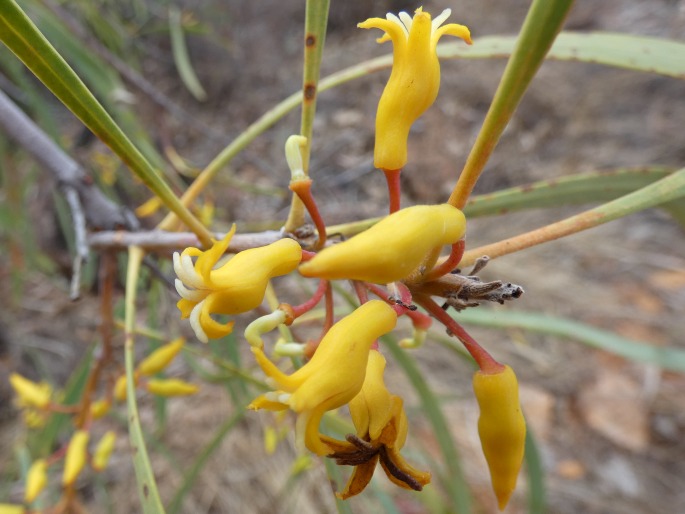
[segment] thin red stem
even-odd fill
[[[464,239],[462,239],[452,245],[451,252],[447,259],[435,267],[426,274],[423,280],[428,281],[437,279],[442,276],[449,273],[456,268],[463,256],[465,248],[465,243]]]
[[[504,366],[498,362],[481,346],[445,311],[428,296],[420,295],[416,295],[414,300],[434,317],[443,324],[458,338],[475,361],[483,373],[488,374],[493,374],[502,372]]]
[[[383,172],[386,178],[389,195],[389,213],[392,214],[400,209],[401,188],[400,177],[401,169],[394,170],[382,169]]]
[[[311,298],[305,302],[299,305],[291,307],[291,311],[294,319],[300,316],[309,311],[317,305],[320,301],[324,294],[328,288],[328,280],[320,280],[317,289]]]
[[[353,286],[356,294],[359,300],[360,304],[365,304],[368,300],[368,292],[365,283],[360,281],[353,281]]]
[[[305,206],[309,214],[317,229],[318,235],[318,239],[314,248],[318,250],[324,247],[326,240],[326,226],[322,218],[317,205],[311,192],[312,179],[304,179],[291,183],[289,187],[300,199]]]

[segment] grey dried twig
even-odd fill
[[[97,187],[82,167],[70,157],[0,90],[0,128],[27,151],[48,171],[55,177],[58,187],[63,194],[71,211],[75,237],[76,254],[74,258],[71,291],[72,300],[78,298],[78,289],[81,265],[87,258],[89,249],[86,234],[86,226],[97,229],[111,230],[119,228],[138,229],[138,221],[127,209],[116,204],[106,197]]]

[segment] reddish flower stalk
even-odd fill
[[[401,169],[394,170],[382,169],[386,178],[389,195],[389,214],[392,214],[400,209],[400,204],[401,190],[400,177]]]
[[[291,306],[289,314],[292,314],[292,319],[290,322],[300,316],[309,311],[316,306],[329,288],[329,282],[326,280],[320,280],[317,289],[309,300],[297,306]]]
[[[465,242],[463,238],[452,245],[451,252],[447,259],[443,262],[436,266],[425,275],[423,281],[427,281],[434,280],[444,275],[449,273],[457,267],[463,256],[465,248]]]
[[[321,216],[317,205],[311,192],[312,179],[304,179],[302,180],[298,180],[290,183],[289,189],[298,196],[305,206],[309,214],[317,229],[318,235],[318,239],[315,245],[315,249],[319,250],[324,247],[326,240],[326,226]]]
[[[461,342],[469,353],[474,359],[481,370],[485,374],[490,374],[499,373],[504,370],[504,366],[498,362],[481,346],[444,310],[429,297],[422,295],[416,295],[414,300],[434,317],[448,328]]]

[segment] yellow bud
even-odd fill
[[[138,365],[137,370],[140,375],[147,376],[155,375],[167,367],[178,354],[184,346],[185,340],[182,336],[171,342],[156,349]]]
[[[114,387],[114,397],[117,401],[121,402],[125,401],[127,397],[126,380],[126,375],[121,375],[117,380]]]
[[[24,514],[27,512],[22,505],[4,504],[0,504],[0,514]]]
[[[147,382],[146,389],[151,393],[160,396],[168,397],[179,396],[183,396],[196,394],[199,390],[199,386],[177,379],[156,379]]]
[[[501,372],[489,374],[478,371],[473,378],[474,392],[480,408],[478,427],[483,451],[490,471],[492,485],[501,511],[505,508],[516,486],[517,479],[524,455],[526,426],[519,402],[518,385],[515,374],[509,366],[505,366]]]
[[[92,419],[99,419],[108,413],[111,407],[111,402],[106,399],[101,399],[92,403],[90,408],[90,412]]]
[[[114,447],[116,440],[116,435],[114,431],[107,431],[98,444],[93,455],[92,466],[95,471],[102,471],[106,467]]]
[[[51,388],[48,384],[44,383],[39,384],[27,379],[21,375],[16,373],[11,373],[9,379],[10,383],[17,395],[20,405],[34,407],[40,409],[44,409],[50,404]]]
[[[66,453],[64,465],[63,479],[62,482],[65,487],[71,486],[74,482],[82,470],[86,462],[87,452],[87,447],[89,439],[89,433],[84,430],[78,430],[73,434]]]
[[[388,216],[367,230],[346,241],[326,248],[320,252],[311,260],[301,265],[299,269],[302,275],[332,280],[337,279],[348,279],[379,283],[388,283],[404,279],[423,263],[433,249],[440,246],[457,242],[465,234],[465,217],[461,211],[447,204],[440,205],[419,205],[403,209]]]
[[[34,461],[27,474],[26,488],[24,498],[26,503],[32,503],[45,487],[47,483],[47,463],[44,458]]]

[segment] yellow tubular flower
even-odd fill
[[[386,360],[378,351],[372,350],[369,355],[365,380],[361,390],[349,403],[350,413],[357,432],[356,438],[348,436],[348,441],[339,441],[322,435],[322,442],[329,447],[328,456],[335,459],[338,464],[356,466],[344,490],[336,495],[343,500],[357,495],[369,484],[378,461],[391,481],[402,488],[420,490],[432,479],[430,473],[415,469],[405,461],[400,452],[406,440],[408,425],[401,398],[390,394],[385,385],[383,378]]]
[[[173,341],[156,349],[138,365],[137,370],[141,375],[146,376],[154,375],[160,372],[168,366],[178,354],[184,346],[185,340],[182,336]]]
[[[478,426],[482,447],[490,472],[493,489],[498,500],[499,509],[504,510],[516,486],[517,479],[524,455],[526,427],[519,402],[518,385],[515,374],[509,366],[505,366],[502,372],[491,374],[485,374],[478,370],[473,378],[473,386],[480,410]]]
[[[299,269],[302,276],[328,279],[351,279],[383,284],[405,279],[422,263],[434,248],[457,242],[465,233],[465,217],[461,211],[447,204],[440,205],[419,205],[400,210],[385,218],[367,230],[346,241],[326,248],[320,252],[311,260],[301,265]]]
[[[358,394],[364,381],[370,347],[377,338],[389,332],[395,327],[397,319],[395,311],[387,304],[377,299],[364,304],[332,326],[320,343],[311,360],[291,375],[285,375],[269,360],[260,348],[251,348],[259,365],[277,390],[260,396],[251,403],[249,408],[256,409],[283,410],[289,408],[298,414],[296,429],[298,441],[311,451],[319,455],[327,454],[330,450],[321,440],[319,429],[320,420],[325,412],[343,406]]]
[[[0,514],[24,514],[27,512],[24,507],[25,506],[20,505],[8,504],[0,504]]]
[[[197,385],[177,379],[159,379],[155,380],[149,380],[146,385],[146,389],[151,393],[156,395],[165,397],[182,396],[186,396],[195,394],[199,391],[199,387]]]
[[[17,395],[17,402],[20,407],[33,407],[39,409],[45,409],[50,403],[50,399],[52,391],[51,387],[46,383],[36,383],[16,373],[11,373],[9,379],[10,383]]]
[[[103,436],[97,446],[93,455],[92,464],[93,469],[98,472],[104,470],[114,449],[116,438],[116,433],[113,431],[108,431]]]
[[[90,407],[90,413],[93,419],[100,419],[108,413],[111,408],[111,401],[107,399],[101,399],[92,403]]]
[[[398,17],[391,13],[387,14],[386,19],[372,18],[358,24],[361,29],[377,28],[386,32],[378,41],[380,43],[391,40],[393,44],[393,65],[390,77],[381,97],[377,112],[374,163],[377,168],[392,170],[401,169],[407,162],[407,140],[411,126],[432,104],[437,96],[440,83],[440,67],[436,51],[437,41],[445,34],[458,37],[471,44],[469,29],[463,25],[451,24],[440,26],[451,14],[451,10],[447,9],[431,21],[431,15],[419,8],[411,18],[406,12],[401,12]]]
[[[47,463],[45,459],[39,459],[32,464],[27,474],[26,488],[24,498],[26,503],[32,503],[44,488],[47,484]]]
[[[65,487],[71,486],[74,482],[82,470],[86,462],[87,452],[87,447],[89,439],[89,432],[82,430],[78,430],[73,435],[69,443],[65,458],[63,476],[62,482]]]
[[[208,250],[204,252],[196,248],[187,248],[180,254],[176,252],[173,257],[174,269],[178,277],[175,283],[178,292],[182,298],[177,304],[183,319],[190,318],[191,325],[199,340],[206,342],[210,339],[222,337],[232,332],[233,322],[222,324],[212,319],[211,314],[236,314],[249,311],[259,306],[263,299],[267,283],[271,278],[289,273],[295,269],[301,260],[301,249],[298,243],[291,239],[282,239],[267,246],[246,250],[237,254],[218,269],[213,268],[225,252],[236,229],[235,225],[222,241],[218,241]],[[198,257],[193,265],[192,257]]]

